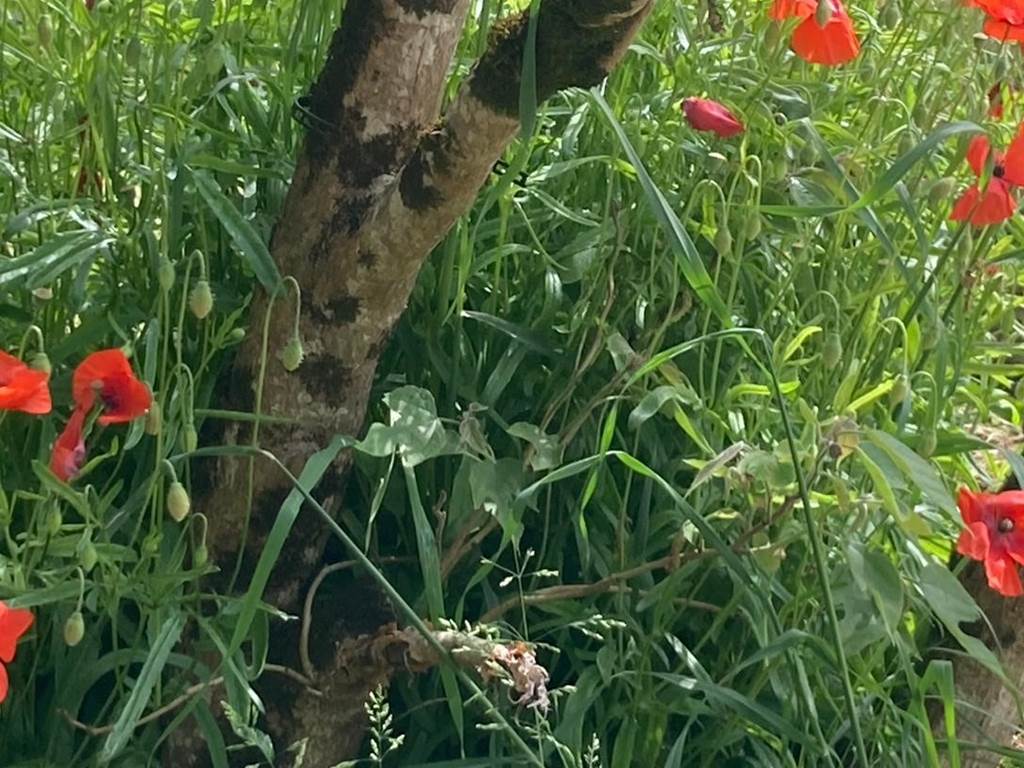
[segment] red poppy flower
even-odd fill
[[[1012,217],[1017,212],[1017,201],[1012,191],[1011,181],[1007,177],[1002,152],[994,154],[994,165],[992,175],[985,189],[981,190],[977,183],[968,188],[956,202],[950,216],[952,221],[968,221],[972,226],[979,227],[1000,223]],[[983,173],[991,148],[987,138],[983,136],[977,136],[971,141],[967,154],[968,163],[976,175],[980,177]]]
[[[13,410],[33,414],[42,414],[49,413],[52,407],[48,383],[48,374],[31,368],[15,357],[0,350],[0,410]]]
[[[1016,565],[1024,562],[1024,491],[1009,491],[996,494],[974,493],[965,488],[959,491],[958,505],[966,527],[957,541],[957,551],[961,554],[984,563],[989,586],[1001,594],[1010,597],[1019,596],[1024,592]]]
[[[685,118],[691,127],[699,131],[713,132],[720,137],[727,138],[734,136],[744,131],[744,126],[733,114],[728,108],[716,101],[691,97],[685,99],[682,103],[682,108]]]
[[[86,452],[83,435],[83,427],[87,409],[78,407],[74,411],[65,428],[54,444],[51,457],[50,469],[62,481],[67,482],[74,478],[81,469],[86,457]]]
[[[0,703],[6,698],[9,688],[8,676],[4,664],[10,663],[15,657],[17,643],[20,638],[32,625],[34,617],[30,611],[23,609],[11,609],[4,602],[0,600],[0,663]]]
[[[1024,186],[1024,126],[1022,126],[1017,135],[1009,145],[1005,156],[1002,160],[1003,178],[1013,185]]]
[[[73,374],[72,395],[77,407],[88,411],[93,405],[98,394],[103,411],[98,421],[103,425],[130,421],[144,414],[150,407],[152,398],[147,386],[135,376],[130,364],[121,349],[109,349],[93,353],[80,363]]]
[[[774,0],[770,12],[770,18],[777,21],[783,21],[790,18],[798,18],[802,19],[815,15],[817,4],[817,0]]]
[[[1024,42],[1024,0],[971,0],[970,4],[983,10],[988,16],[983,26],[984,33],[990,37],[1003,41],[1013,41]]]
[[[801,58],[809,62],[830,66],[836,66],[850,61],[858,55],[860,48],[859,41],[851,19],[840,0],[829,0],[833,11],[824,26],[819,25],[815,14],[806,17],[793,33],[792,44],[794,52]]]

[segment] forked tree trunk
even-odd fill
[[[517,133],[521,70],[528,29],[526,13],[500,23],[493,32],[490,46],[443,116],[439,116],[443,90],[470,0],[348,0],[341,26],[333,38],[324,68],[309,95],[309,129],[270,249],[282,274],[295,276],[302,288],[301,336],[307,357],[295,373],[288,373],[275,356],[292,335],[292,299],[277,298],[269,325],[269,355],[259,411],[303,420],[299,426],[261,425],[258,441],[297,474],[306,459],[338,433],[356,434],[362,429],[377,362],[395,324],[403,312],[422,263],[460,215],[469,209],[493,166]],[[317,697],[285,678],[262,684],[268,711],[267,721],[280,747],[309,736],[305,767],[320,768],[355,755],[363,738],[363,704],[369,690],[390,677],[395,661],[366,652],[376,628],[391,619],[386,607],[359,595],[351,604],[360,605],[361,631],[371,635],[342,642],[337,625],[319,625]],[[536,23],[537,94],[541,100],[568,86],[591,86],[601,81],[624,54],[655,0],[542,0]],[[246,529],[243,576],[249,574],[290,487],[281,475],[257,470],[248,508],[249,474],[245,461],[224,459],[209,469],[208,494],[199,502],[209,521],[208,547],[223,571],[230,572]],[[297,615],[306,590],[320,568],[327,533],[312,514],[302,513],[280,557],[265,599]],[[250,332],[236,362],[228,407],[253,411],[261,357],[261,326],[269,305],[263,294],[253,302]],[[339,504],[350,460],[342,456],[315,491],[330,511]],[[174,766],[202,765],[204,748],[181,735],[175,746]],[[270,653],[284,664],[295,661],[294,634],[277,634]],[[238,424],[221,436],[223,442],[247,444],[251,436]]]

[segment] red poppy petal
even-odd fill
[[[1004,178],[1008,183],[1020,186],[1024,186],[1024,133],[1018,133],[1009,146],[1004,159]]]
[[[824,27],[819,26],[813,16],[808,18],[800,24],[794,32],[792,39],[792,46],[797,55],[808,62],[830,66],[836,66],[850,61],[856,57],[860,49],[860,45],[850,17],[843,11],[835,11]]]
[[[966,160],[976,175],[981,176],[984,170],[986,161],[991,150],[990,142],[986,136],[982,135],[978,135],[973,138],[970,143],[966,155]]]
[[[816,10],[816,0],[775,0],[772,5],[770,12],[770,18],[777,21],[782,21],[791,18],[804,18],[814,15]]]
[[[149,389],[145,383],[132,376],[125,379],[117,380],[114,389],[117,404],[116,408],[106,409],[97,421],[102,425],[129,422],[145,414],[151,405],[152,399]]]
[[[73,398],[77,406],[90,408],[94,401],[96,382],[102,382],[109,378],[119,376],[133,376],[132,367],[121,349],[107,349],[90,354],[79,365],[73,374],[72,389]]]
[[[1024,25],[1011,23],[1006,21],[989,18],[985,22],[983,26],[984,33],[988,36],[1003,42],[1011,41],[1024,42]]]
[[[87,409],[77,408],[73,413],[65,428],[55,442],[52,451],[50,466],[51,471],[62,481],[67,482],[77,475],[85,461],[86,455],[82,432]]]
[[[961,487],[958,493],[957,504],[963,520],[965,524],[969,525],[980,520],[980,511],[978,507],[976,495],[967,487]]]
[[[1003,557],[990,557],[985,560],[985,569],[989,587],[1007,597],[1020,597],[1024,592],[1016,564],[1009,557]]]
[[[983,194],[976,185],[969,188],[956,203],[950,216],[952,221],[968,221],[972,226],[981,227],[999,223],[1010,218],[1016,213],[1017,203],[1010,191],[1009,184],[1002,178],[992,178]]]
[[[990,546],[990,540],[987,526],[981,522],[974,522],[962,531],[956,545],[957,552],[966,557],[980,561],[985,560],[989,552]]]
[[[713,132],[722,138],[728,138],[743,132],[744,126],[727,107],[715,101],[690,97],[684,100],[682,106],[685,118],[691,127],[700,131]]]
[[[0,602],[0,661],[7,663],[11,662],[15,655],[17,642],[33,623],[34,617],[31,611],[24,609],[13,609]]]

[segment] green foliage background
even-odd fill
[[[404,678],[372,706],[377,729],[370,764],[629,766],[856,765],[858,728],[871,764],[936,765],[965,749],[931,736],[925,702],[952,706],[952,656],[965,651],[994,666],[994,658],[961,629],[978,611],[946,566],[959,523],[951,492],[960,484],[996,486],[1008,470],[1002,449],[1020,442],[1018,279],[1022,220],[974,234],[946,221],[967,142],[985,121],[988,87],[1020,66],[1020,52],[972,37],[981,20],[955,2],[857,2],[850,8],[865,47],[856,63],[830,71],[796,61],[767,19],[766,2],[716,3],[725,26],[712,30],[702,4],[661,2],[624,63],[599,92],[565,92],[537,111],[534,134],[509,151],[509,163],[431,257],[379,372],[373,428],[357,448],[357,475],[341,524],[420,615],[463,623],[487,618],[502,637],[528,639],[552,673],[553,707],[546,715],[516,708],[499,688],[489,693],[533,754],[525,757],[466,694],[434,675]],[[201,516],[177,525],[164,514],[168,459],[187,484],[192,433],[208,418],[244,418],[211,410],[234,344],[263,325],[244,311],[259,279],[270,280],[265,244],[286,189],[302,130],[292,111],[315,75],[340,9],[322,0],[101,0],[91,12],[80,1],[0,0],[0,212],[0,339],[5,349],[40,350],[34,323],[54,367],[55,416],[39,420],[8,413],[0,425],[0,598],[38,611],[36,629],[18,651],[10,698],[0,710],[0,754],[12,765],[156,765],[169,730],[193,716],[209,739],[213,765],[227,765],[228,746],[215,732],[211,707],[196,698],[167,720],[137,722],[196,683],[224,677],[218,695],[237,711],[236,741],[259,745],[252,762],[275,762],[253,724],[249,682],[263,672],[273,612],[243,572],[237,599],[205,593],[199,579],[206,569]],[[84,477],[69,490],[45,472],[49,447],[68,410],[70,370],[89,348],[128,344],[162,411],[160,436],[144,435],[143,423],[103,431]],[[748,124],[744,136],[724,142],[693,133],[681,120],[680,99],[705,94],[729,104]],[[482,0],[459,46],[449,96],[485,46],[488,26],[513,6]],[[190,289],[205,277],[217,296],[213,314],[200,322],[187,310]],[[77,606],[86,614],[86,640],[68,649],[61,628]],[[1006,123],[990,126],[994,144],[1008,141],[1020,116],[1011,103]],[[198,638],[187,656],[176,643],[187,624]],[[112,730],[93,736],[69,725],[69,717]],[[469,539],[469,553],[451,567],[444,556]],[[387,754],[384,722],[405,739]],[[202,648],[229,657],[211,670]],[[99,562],[81,568],[90,546]],[[158,281],[171,264],[174,286]]]

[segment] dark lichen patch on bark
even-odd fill
[[[413,144],[422,127],[413,124],[403,123],[395,125],[391,128],[365,141],[354,140],[349,145],[342,148],[338,161],[338,174],[345,187],[368,188],[377,178],[394,172],[406,152],[406,148]],[[346,116],[355,110],[346,110]],[[360,122],[365,122],[360,115]]]
[[[444,198],[441,192],[434,186],[433,179],[436,175],[448,172],[452,165],[451,154],[452,150],[451,137],[443,127],[425,134],[416,150],[403,170],[399,182],[399,189],[404,205],[413,210],[424,210],[438,206]]]
[[[359,265],[368,269],[373,267],[376,263],[379,257],[369,248],[360,247],[358,250],[357,259]]]
[[[322,162],[334,148],[335,133],[341,121],[344,96],[350,92],[357,78],[364,70],[364,65],[375,42],[387,34],[392,23],[385,15],[382,0],[350,0],[346,6],[340,27],[334,32],[324,66],[309,93],[308,108],[315,118],[311,123],[306,145],[307,151],[315,162]]]
[[[635,0],[598,0],[594,3],[564,2],[545,2],[540,5],[535,46],[537,101],[544,101],[558,91],[571,86],[588,87],[600,83],[608,74],[607,63],[628,32],[634,27],[640,11],[607,24],[600,23],[603,18],[624,13],[636,6]],[[520,79],[527,39],[529,13],[525,12],[496,25],[492,30],[489,49],[477,64],[469,85],[474,96],[501,114],[516,116],[519,111]]]
[[[396,0],[397,4],[406,12],[415,14],[417,18],[422,19],[431,14],[438,13],[451,13],[457,4],[458,0]]]
[[[323,304],[304,293],[302,300],[303,313],[319,325],[327,325],[350,324],[356,320],[361,306],[360,298],[342,293]]]
[[[300,367],[297,372],[307,392],[317,400],[333,407],[337,407],[345,403],[347,390],[351,380],[351,370],[342,360],[332,355],[310,355]]]

